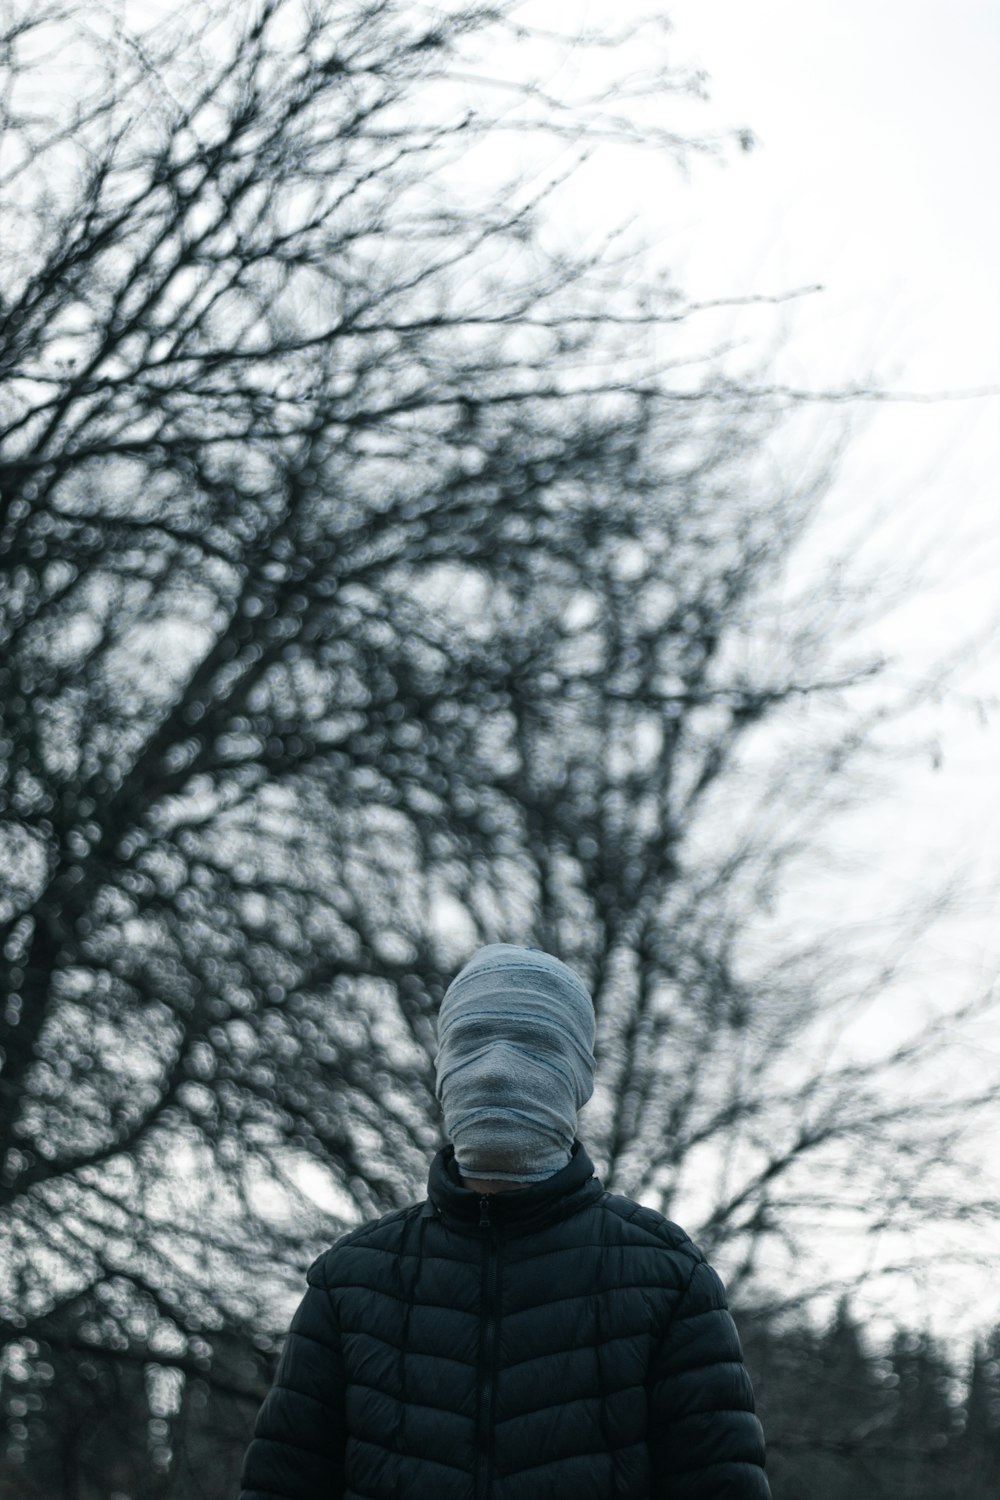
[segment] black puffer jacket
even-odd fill
[[[684,1232],[655,1212],[604,1191],[584,1147],[576,1140],[569,1165],[540,1184],[482,1197],[461,1185],[451,1145],[434,1156],[426,1200],[349,1232],[315,1262],[244,1463],[242,1500],[551,1500],[768,1500],[763,1436],[722,1283]]]

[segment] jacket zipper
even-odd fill
[[[480,1195],[479,1228],[485,1231],[483,1258],[484,1324],[481,1343],[481,1367],[478,1410],[476,1500],[489,1500],[493,1435],[493,1403],[496,1379],[499,1309],[500,1261],[499,1248],[490,1218],[489,1195]]]

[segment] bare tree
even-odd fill
[[[642,283],[613,242],[576,254],[545,232],[552,177],[471,192],[476,145],[529,124],[579,151],[608,138],[681,153],[713,142],[679,140],[648,106],[699,81],[665,69],[568,105],[533,79],[512,86],[525,114],[503,113],[510,91],[474,63],[488,48],[531,43],[517,8],[272,2],[231,23],[223,6],[190,7],[142,34],[111,26],[103,10],[7,7],[2,315],[2,904],[3,979],[0,1214],[8,1247],[0,1290],[5,1341],[65,1337],[65,1311],[104,1286],[131,1289],[95,1333],[101,1349],[138,1339],[180,1363],[198,1331],[256,1317],[304,1250],[338,1223],[412,1201],[440,1136],[431,1069],[435,1010],[463,941],[532,937],[577,963],[596,996],[601,1076],[587,1131],[608,1182],[665,1207],[718,1169],[698,1230],[749,1297],[762,1250],[858,1196],[838,1151],[864,1149],[866,1184],[899,1213],[942,1212],[928,1176],[978,1101],[924,1096],[919,1115],[890,1085],[923,1055],[927,1036],[881,1065],[806,1063],[800,1043],[815,1020],[866,998],[813,947],[753,966],[744,942],[803,847],[851,795],[883,722],[907,707],[877,660],[850,645],[865,604],[861,585],[777,609],[775,592],[830,473],[780,486],[757,465],[789,396],[724,374],[724,359],[671,361],[661,347],[698,312],[666,285]],[[324,1219],[302,1187],[302,1161],[319,1164],[341,1206]]]

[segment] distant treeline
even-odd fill
[[[823,1332],[800,1326],[782,1331],[742,1311],[737,1314],[768,1445],[768,1469],[775,1500],[847,1500],[883,1496],[918,1500],[983,1500],[1000,1493],[1000,1326],[976,1343],[966,1360],[949,1355],[929,1334],[900,1328],[885,1353],[875,1353],[844,1303]],[[4,1427],[0,1463],[0,1500],[178,1500],[232,1500],[239,1491],[239,1469],[259,1403],[274,1370],[278,1349],[229,1331],[178,1370],[138,1349],[96,1352],[26,1343],[21,1360],[9,1361],[2,1388]]]
[[[738,1321],[768,1446],[768,1469],[774,1500],[873,1500],[882,1496],[902,1500],[981,1500],[1000,1495],[1000,1325],[964,1356],[950,1354],[928,1332],[899,1328],[885,1352],[873,1352],[862,1328],[843,1302],[831,1323],[822,1333],[801,1326],[780,1332],[743,1314]]]

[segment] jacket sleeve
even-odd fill
[[[344,1490],[344,1454],[346,1435],[344,1403],[344,1367],[333,1301],[324,1278],[322,1258],[309,1268],[305,1295],[294,1315],[272,1386],[258,1414],[253,1437],[243,1461],[240,1500],[340,1500]]]
[[[698,1260],[667,1330],[655,1348],[647,1376],[652,1500],[747,1500],[770,1500],[770,1490],[764,1470],[765,1450],[763,1431],[756,1415],[752,1387],[744,1365],[740,1342],[719,1275],[702,1259]]]

